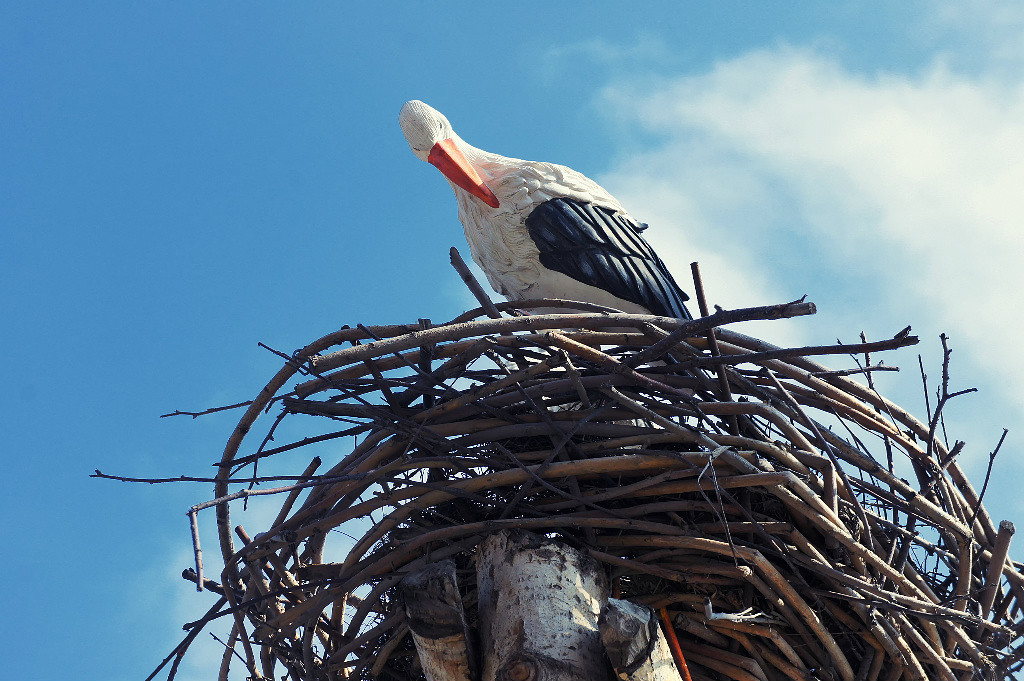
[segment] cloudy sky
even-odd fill
[[[567,164],[601,181],[635,216],[651,225],[649,237],[684,282],[690,261],[700,261],[711,302],[733,308],[789,301],[805,294],[819,306],[816,317],[738,329],[784,345],[884,338],[911,324],[923,343],[885,358],[904,370],[879,378],[882,391],[924,417],[918,352],[933,384],[939,375],[939,333],[951,338],[953,388],[978,387],[949,406],[949,437],[965,440],[964,464],[978,485],[1003,427],[1010,428],[986,500],[994,518],[1019,520],[1024,363],[1021,358],[1024,239],[1024,12],[1016,2],[774,2],[384,3],[85,3],[14,0],[0,4],[0,344],[5,360],[2,414],[8,617],[1,619],[6,668],[13,679],[143,679],[208,603],[176,577],[191,561],[185,509],[211,494],[207,486],[139,487],[88,479],[93,469],[131,475],[210,474],[237,415],[160,420],[163,413],[248,400],[279,365],[257,342],[288,352],[345,324],[449,319],[471,305],[448,261],[448,247],[463,244],[452,196],[439,175],[410,154],[396,123],[405,100],[420,98],[446,113],[465,140],[493,152]],[[206,639],[182,670],[185,678],[209,678],[220,655]],[[257,530],[266,513],[258,508],[241,522]]]

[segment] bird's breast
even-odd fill
[[[536,281],[540,271],[539,251],[530,236],[525,224],[527,209],[523,195],[506,195],[498,209],[491,209],[470,198],[459,196],[459,218],[462,223],[472,258],[481,268],[494,289],[510,299],[521,299]]]
[[[499,208],[491,208],[454,185],[460,217],[473,259],[481,268],[496,291],[512,300],[540,297],[547,292],[543,281],[546,271],[540,261],[540,253],[526,226],[526,220],[535,208],[554,198],[568,198],[620,210],[621,206],[607,191],[585,176],[567,167],[548,163],[493,157],[472,160],[489,187],[499,199]]]

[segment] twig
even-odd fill
[[[247,401],[225,406],[210,408],[202,411],[196,412],[177,410],[173,412],[160,415],[159,418],[164,418],[182,415],[190,416],[194,419],[200,416],[206,415],[222,411],[234,409],[250,405],[253,402],[251,401]]]
[[[977,503],[974,508],[968,526],[972,527],[982,506],[982,500],[987,489],[994,463],[996,457],[1008,433],[1008,429],[1004,428],[1001,436],[994,450],[990,453],[984,481],[981,492],[979,494]]]
[[[659,359],[682,340],[713,328],[734,322],[784,318],[816,314],[815,304],[800,300],[789,303],[758,308],[750,308],[735,310],[718,310],[715,314],[706,316],[696,320],[682,323],[666,337],[630,358],[629,363],[633,367]]]
[[[709,315],[703,284],[698,263],[693,261],[690,266],[697,299],[701,316],[705,317]],[[731,402],[733,397],[724,365],[718,364],[715,368],[724,401]],[[711,356],[716,357],[721,356],[714,328],[708,329],[707,335]],[[733,435],[740,435],[738,416],[730,415],[728,419]]]
[[[205,483],[212,483],[217,482],[219,478],[209,477],[181,476],[165,478],[141,478],[129,477],[106,474],[97,469],[89,477],[125,482],[151,484],[186,482]],[[265,482],[295,480],[307,480],[309,476],[303,475],[277,475],[259,477],[258,482]],[[243,478],[235,478],[219,479],[230,483],[238,484],[251,482],[252,478],[247,476]]]
[[[727,355],[719,357],[707,357],[695,358],[682,362],[680,366],[710,366],[720,364],[728,364],[761,363],[772,360],[821,355],[844,354],[854,351],[872,350],[873,351],[890,350],[917,344],[920,340],[915,336],[904,336],[886,340],[862,344],[850,345],[813,346],[775,350],[736,355]]]
[[[203,591],[204,580],[202,554],[200,544],[197,515],[197,510],[193,508],[189,510],[188,514],[190,522],[191,534],[193,545],[196,570],[196,585],[197,591]]]
[[[840,476],[846,489],[852,490],[851,482],[832,448],[821,434],[813,420],[809,418],[802,408],[768,367],[764,367],[763,370],[783,396],[787,399],[800,415],[802,419],[818,440],[825,445],[824,450],[833,464],[834,472]],[[874,544],[870,525],[862,505],[855,495],[850,495],[863,527],[863,535],[869,551],[874,551]]]
[[[977,388],[969,388],[950,393],[948,389],[949,381],[949,362],[952,351],[948,346],[948,337],[943,333],[940,337],[943,349],[942,374],[937,404],[930,418],[928,435],[926,443],[926,459],[930,459],[934,446],[934,439],[936,430],[945,406],[951,399],[961,395],[977,391]]]
[[[150,674],[144,681],[152,681],[156,676],[172,659],[180,660],[191,644],[201,631],[204,624],[216,618],[218,613],[227,600],[224,596],[221,596],[200,620],[197,621],[195,626],[191,628],[186,627],[188,632],[184,638],[163,660]]]
[[[860,367],[853,369],[837,370],[810,372],[810,375],[821,378],[828,377],[850,376],[851,375],[864,374],[870,377],[873,372],[882,371],[900,372],[899,366],[893,366],[880,364],[878,365]]]
[[[486,313],[492,318],[501,318],[501,314],[497,309],[461,256],[457,248],[453,247],[450,250],[450,259],[452,265],[460,275],[464,282],[472,293],[477,299]]]

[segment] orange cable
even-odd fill
[[[688,668],[676,635],[675,631],[668,614],[667,608],[663,607],[659,609],[659,614],[666,631],[666,636],[678,667],[684,681],[692,681],[689,673]]]

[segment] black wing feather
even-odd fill
[[[642,226],[624,214],[585,202],[564,198],[557,198],[545,202],[536,207],[526,219],[526,226],[539,251],[542,265],[579,281],[602,289],[622,299],[638,304],[658,315],[692,319],[683,302],[689,298],[679,287],[661,260],[640,234]]]

